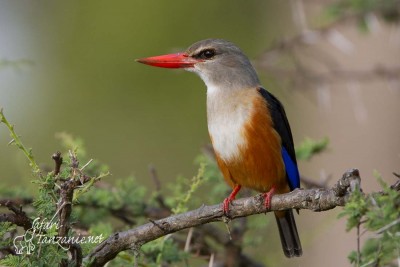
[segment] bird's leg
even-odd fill
[[[265,207],[268,209],[272,208],[271,207],[271,201],[272,197],[275,193],[276,188],[274,187],[276,186],[272,186],[272,188],[267,192],[263,194],[265,203]]]
[[[232,202],[235,198],[238,192],[240,191],[241,187],[240,185],[236,185],[233,190],[229,196],[230,197],[225,198],[223,202],[223,211],[225,215],[227,215],[229,211],[229,206],[230,202]]]

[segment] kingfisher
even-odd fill
[[[283,106],[279,100],[262,86],[255,70],[247,56],[234,43],[221,39],[206,39],[193,44],[184,52],[138,59],[138,62],[153,66],[167,68],[180,68],[198,74],[207,86],[207,122],[210,139],[215,152],[216,160],[225,180],[233,188],[232,192],[223,202],[222,208],[225,214],[229,214],[229,206],[241,188],[246,187],[263,193],[266,207],[270,208],[272,195],[287,193],[300,186],[300,181],[291,129]],[[302,249],[292,210],[274,211],[284,254],[288,257],[302,256]]]

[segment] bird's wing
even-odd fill
[[[263,96],[267,103],[268,108],[271,114],[271,115],[275,130],[277,131],[281,138],[282,142],[282,156],[285,166],[287,176],[290,188],[292,190],[300,187],[300,181],[295,152],[292,134],[289,123],[286,116],[285,111],[283,106],[277,98],[263,88],[258,88],[259,93]]]

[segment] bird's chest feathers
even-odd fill
[[[245,148],[247,144],[245,136],[245,124],[249,121],[253,104],[251,93],[250,95],[245,92],[239,92],[224,94],[223,91],[213,88],[208,88],[207,95],[207,106],[208,128],[214,149],[223,160],[228,161],[238,156],[241,148]]]
[[[221,94],[221,90],[210,90],[208,87],[207,98],[208,128],[209,132],[217,158],[218,163],[225,178],[231,186],[240,185],[264,192],[268,191],[273,185],[277,185],[283,193],[287,188],[280,183],[285,182],[285,169],[281,154],[281,138],[274,128],[270,112],[265,101],[256,89],[242,90],[238,92],[227,94]]]

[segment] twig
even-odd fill
[[[82,183],[90,180],[84,178],[81,172],[78,168],[79,166],[79,162],[74,152],[69,151],[71,162],[71,171],[70,178],[60,184],[60,188],[59,199],[57,206],[58,212],[58,236],[63,237],[67,236],[70,229],[70,225],[69,221],[72,210],[72,206],[74,193],[74,190],[78,188]],[[77,267],[81,266],[82,260],[82,250],[79,244],[75,244],[73,245],[69,244],[69,250],[72,256],[72,261]],[[63,259],[58,266],[65,267],[70,266],[69,260]]]
[[[155,191],[158,192],[161,190],[161,183],[157,173],[156,167],[155,169],[154,165],[150,164],[148,168],[149,170],[150,175],[155,186]]]
[[[90,159],[84,166],[80,168],[80,171],[83,171],[93,160],[94,159]]]
[[[190,246],[193,234],[194,229],[192,228],[190,228],[187,236],[184,248],[184,252],[189,252],[190,248]]]
[[[63,159],[61,155],[61,152],[58,151],[52,155],[52,158],[55,162],[54,175],[58,175],[60,172],[61,166],[63,162]]]
[[[377,65],[372,68],[364,70],[358,69],[348,70],[338,68],[332,69],[327,72],[319,72],[304,68],[300,69],[297,67],[296,69],[292,70],[271,66],[264,66],[264,69],[268,71],[272,75],[278,78],[284,78],[291,77],[299,83],[310,81],[316,83],[341,83],[351,81],[357,81],[361,80],[366,81],[372,81],[378,78],[393,79],[398,79],[400,72],[400,66],[389,67],[387,66],[379,66]]]
[[[75,243],[71,244],[70,243],[70,247],[69,251],[71,252],[73,261],[75,262],[75,266],[77,267],[81,267],[82,266],[82,262],[83,258],[82,249],[80,245]]]
[[[357,259],[356,266],[359,266],[360,264],[361,257],[360,240],[360,228],[361,224],[360,221],[357,225]]]
[[[74,152],[70,150],[69,151],[69,156],[71,160],[71,167],[74,169],[78,169],[79,165],[79,162]]]
[[[14,213],[10,213],[0,214],[0,222],[10,222],[18,226],[22,227],[26,230],[32,228],[32,220],[28,217],[24,211],[22,211],[22,206],[21,208],[17,208],[14,204],[14,203],[9,200],[0,200],[0,207],[3,206],[7,207],[9,210],[13,212]]]
[[[276,42],[262,53],[259,57],[259,61],[260,67],[276,77],[281,77],[286,81],[290,76],[293,83],[303,83],[310,82],[318,84],[330,82],[331,83],[344,82],[356,80],[370,81],[379,78],[384,78],[390,80],[398,80],[400,72],[400,66],[389,67],[375,66],[374,68],[365,70],[361,69],[347,70],[342,68],[332,57],[322,56],[315,53],[319,46],[314,45],[319,41],[324,40],[330,42],[340,50],[347,53],[353,49],[353,44],[342,35],[337,29],[337,27],[346,23],[364,19],[368,14],[384,12],[379,4],[372,10],[346,13],[331,23],[314,29],[308,29],[304,14],[300,0],[292,0],[292,9],[294,12],[295,25],[301,25],[299,33],[293,36],[284,38]],[[322,64],[328,70],[325,72],[317,72],[311,68],[307,68],[303,65],[300,67],[296,61],[299,53],[296,53],[297,48],[312,45],[312,55],[311,60],[317,60],[318,64]],[[295,57],[293,59],[295,66],[294,70],[290,70],[273,66],[281,56]],[[301,49],[301,55],[307,54],[307,49]],[[395,6],[399,6],[400,1],[396,1],[398,5],[392,4]]]
[[[376,231],[376,234],[382,234],[382,233],[395,225],[400,223],[400,218],[397,219],[386,225],[382,227]]]
[[[364,13],[355,13],[349,14],[344,15],[340,18],[329,24],[315,29],[311,29],[303,31],[298,34],[288,38],[281,40],[277,42],[271,47],[265,50],[262,55],[290,50],[297,46],[313,43],[325,36],[330,34],[331,30],[340,25],[353,21],[358,20],[364,16]]]
[[[161,183],[156,169],[153,164],[149,165],[149,172],[153,182],[155,186],[155,190],[156,196],[155,194],[155,199],[160,206],[161,208],[167,210],[170,214],[171,210],[168,206],[167,206],[163,197],[161,194]]]
[[[213,266],[214,264],[214,253],[212,253],[210,257],[210,258],[209,262],[208,267],[215,267]]]
[[[1,199],[0,200],[0,206],[7,202],[9,202],[16,206],[22,206],[32,204],[34,198],[28,197],[23,198],[23,197],[20,198],[16,197],[18,198]]]
[[[10,124],[4,115],[3,110],[4,109],[0,108],[0,123],[4,123],[8,129],[10,133],[10,135],[12,139],[9,144],[13,144],[17,146],[25,155],[28,160],[29,160],[31,168],[32,168],[33,172],[38,174],[41,179],[42,177],[42,173],[41,175],[40,169],[35,160],[31,149],[27,149],[23,144],[19,137],[14,130],[14,126]]]

